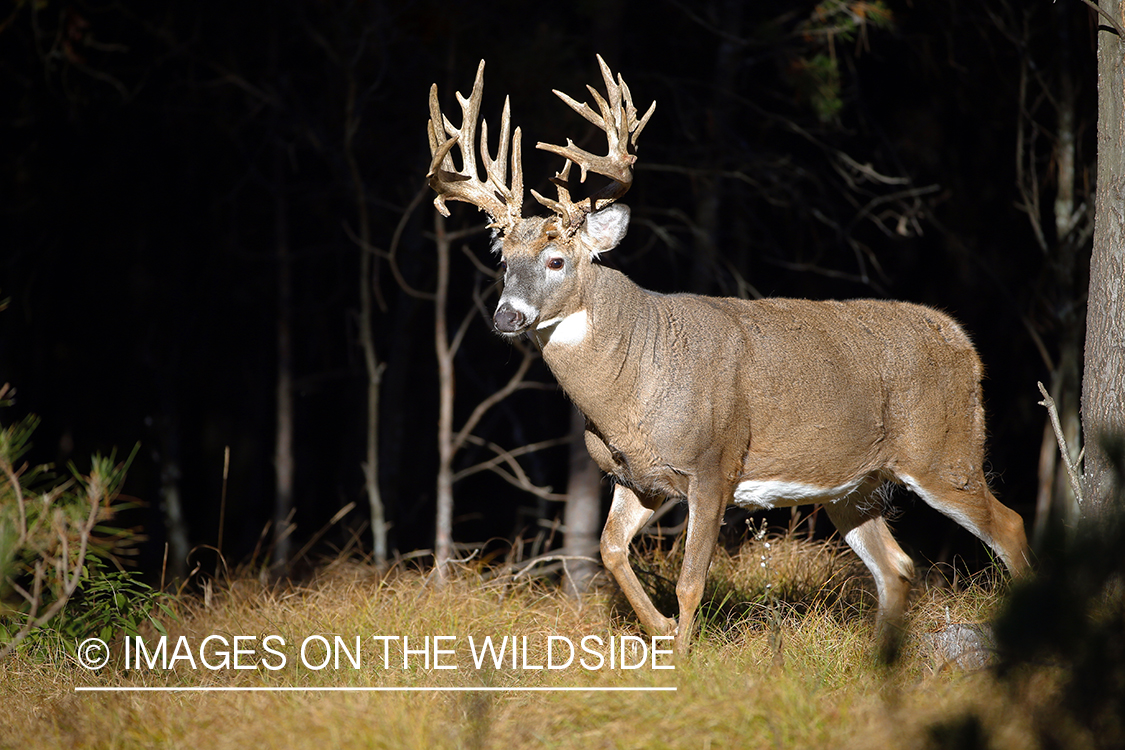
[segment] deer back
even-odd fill
[[[590,421],[589,445],[601,468],[642,489],[661,494],[684,494],[685,478],[711,465],[736,482],[782,480],[823,488],[842,487],[872,473],[894,474],[899,463],[950,456],[949,444],[965,443],[964,455],[979,455],[984,440],[979,388],[981,365],[967,337],[950,317],[921,305],[867,300],[838,302],[774,299],[752,301],[681,294],[661,295],[641,289],[616,271],[593,265],[577,306],[540,336],[545,360],[563,388]],[[942,469],[961,484],[979,470],[970,461]],[[581,337],[569,322],[581,317]]]

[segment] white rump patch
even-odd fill
[[[779,480],[750,480],[742,482],[734,489],[734,501],[738,506],[752,510],[760,510],[834,501],[853,493],[864,479],[860,477],[837,487],[823,487],[804,483]]]
[[[587,332],[588,318],[587,311],[583,309],[562,318],[556,318],[538,323],[537,329],[546,333],[544,343],[549,343],[565,345],[572,345],[580,343],[585,337]]]

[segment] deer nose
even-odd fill
[[[503,333],[514,333],[520,331],[526,327],[527,321],[525,314],[506,303],[499,305],[493,317],[494,324],[497,330]]]

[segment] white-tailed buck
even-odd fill
[[[754,510],[821,502],[837,528],[873,574],[878,592],[878,623],[883,645],[894,646],[907,599],[914,566],[892,537],[875,493],[887,481],[901,484],[986,542],[1014,574],[1028,567],[1022,518],[992,497],[983,472],[985,425],[981,399],[982,365],[968,337],[951,317],[921,305],[882,301],[748,300],[650,292],[595,260],[623,240],[629,220],[629,208],[615,202],[630,188],[637,140],[656,105],[639,118],[628,87],[598,57],[608,96],[589,88],[599,111],[556,91],[559,98],[608,135],[608,154],[594,155],[575,146],[536,145],[567,160],[555,180],[557,201],[531,192],[552,214],[524,217],[519,128],[510,141],[509,103],[505,100],[496,159],[489,157],[486,124],[480,121],[481,173],[474,153],[485,62],[480,63],[471,97],[457,96],[464,115],[459,129],[440,114],[436,86],[431,88],[429,138],[433,158],[428,176],[438,210],[447,215],[446,200],[466,201],[488,213],[504,275],[503,292],[492,320],[503,336],[533,335],[559,384],[586,417],[586,446],[597,464],[615,479],[612,505],[601,540],[601,555],[648,631],[675,635],[677,652],[686,652],[725,509],[730,502]],[[660,614],[646,594],[627,560],[630,541],[666,498],[687,499],[688,517],[683,565],[677,586],[679,621]],[[570,197],[570,166],[609,177],[609,185],[576,202]],[[462,157],[459,170],[450,153],[456,145]]]

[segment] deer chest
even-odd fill
[[[611,475],[620,483],[644,495],[686,498],[688,487],[688,476],[660,458],[646,440],[634,440],[625,445],[623,441],[609,439],[588,421],[585,436],[587,449],[596,464],[605,472]]]

